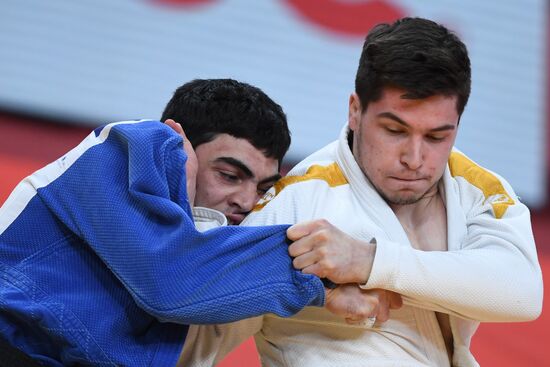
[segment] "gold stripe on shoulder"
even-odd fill
[[[452,177],[459,176],[465,179],[471,184],[480,189],[483,193],[486,201],[490,201],[494,211],[495,217],[499,219],[504,215],[508,207],[515,204],[514,200],[509,195],[499,179],[493,174],[475,163],[462,154],[456,152],[452,152],[449,159],[449,166]]]
[[[281,192],[287,186],[300,182],[317,179],[325,181],[330,187],[335,187],[349,183],[348,182],[336,162],[326,166],[314,165],[310,166],[303,176],[287,176],[282,178],[274,184],[275,193],[274,194],[270,192],[265,195],[260,202],[254,207],[252,211],[259,211],[269,202]]]

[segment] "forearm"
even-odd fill
[[[283,227],[257,228],[226,227],[200,233],[195,229],[185,187],[186,179],[185,170],[186,157],[181,146],[181,139],[158,122],[114,125],[109,131],[103,129],[99,139],[92,134],[90,148],[77,156],[68,173],[64,174],[39,192],[40,197],[59,221],[90,247],[120,281],[142,308],[161,320],[183,323],[227,322],[268,312],[273,312],[286,317],[307,305],[322,305],[324,301],[324,290],[319,280],[292,270],[285,242],[285,231]]]
[[[539,269],[517,253],[491,247],[449,252],[427,252],[405,247],[392,243],[387,244],[379,243],[372,273],[366,286],[368,288],[383,288],[402,294],[406,303],[479,321],[522,321],[534,319],[540,314],[542,296],[541,277]]]
[[[270,312],[282,316],[290,316],[308,305],[321,306],[324,301],[324,290],[318,278],[301,273],[291,268],[291,261],[286,251],[284,227],[224,227],[208,231],[203,234],[190,231],[175,233],[172,244],[167,243],[161,248],[150,247],[152,251],[134,254],[132,263],[123,263],[109,252],[104,255],[111,268],[123,282],[141,307],[160,320],[186,324],[229,322]],[[138,272],[135,262],[140,263]]]

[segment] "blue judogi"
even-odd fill
[[[291,315],[308,305],[321,306],[324,302],[324,289],[319,279],[293,270],[285,242],[286,226],[256,227],[221,227],[201,233],[195,229],[186,191],[185,156],[180,136],[159,121],[130,121],[110,124],[96,130],[66,155],[23,180],[0,209],[0,334],[12,344],[46,365],[169,366],[176,363],[187,332],[187,324],[228,322],[270,312],[283,316]]]

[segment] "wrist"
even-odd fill
[[[358,268],[360,271],[357,277],[357,284],[365,284],[368,282],[372,269],[376,252],[376,247],[377,245],[376,240],[374,237],[367,243],[363,243],[361,254],[358,258],[360,262]]]
[[[329,303],[332,297],[332,293],[336,290],[334,289],[324,287],[325,293],[325,306]]]
[[[321,282],[322,280],[323,285],[326,289],[330,289],[330,290],[334,289],[338,287],[338,284],[335,283],[330,280],[331,279],[325,278],[320,278]]]

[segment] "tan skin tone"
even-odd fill
[[[417,100],[402,98],[406,91],[394,88],[386,88],[378,101],[370,102],[367,109],[363,111],[357,94],[350,95],[349,110],[349,127],[354,132],[353,145],[353,154],[363,172],[390,206],[404,227],[414,247],[426,250],[446,250],[446,232],[445,209],[437,185],[442,176],[457,134],[459,117],[456,107],[456,97],[439,95]],[[289,248],[289,253],[295,258],[294,266],[306,273],[327,277],[336,283],[367,283],[376,251],[376,245],[354,239],[322,219],[293,225],[287,232],[288,237],[295,241]],[[425,238],[430,238],[431,243],[426,243]],[[392,307],[392,301],[384,306]]]
[[[195,150],[199,168],[197,176],[197,191],[195,199],[195,205],[215,209],[223,213],[227,217],[229,224],[239,224],[264,194],[280,177],[278,170],[278,161],[265,155],[244,139],[234,137],[227,134],[219,134],[212,141],[198,145]]]
[[[225,215],[229,224],[239,224],[271,186],[280,178],[278,161],[273,158],[267,157],[246,140],[237,138],[227,134],[220,134],[210,141],[202,144],[193,149],[181,126],[173,120],[166,120],[166,124],[184,138],[184,149],[187,154],[186,171],[188,196],[195,206],[200,206],[220,211]]]
[[[239,224],[264,194],[280,177],[277,160],[266,156],[244,139],[236,138],[227,134],[219,134],[211,142],[203,143],[194,150],[179,124],[172,120],[164,122],[184,138],[184,148],[188,156],[186,167],[188,179],[188,191],[196,187],[194,198],[194,205],[218,210],[226,216],[229,224]]]
[[[366,111],[362,114],[359,99],[355,94],[350,97],[350,129],[354,131],[353,154],[362,170],[384,199],[393,207],[416,203],[420,199],[432,196],[438,191],[436,185],[442,176],[456,136],[459,116],[456,110],[456,98],[438,95],[419,100],[403,99],[404,91],[397,89],[387,89],[379,101],[370,103]]]

